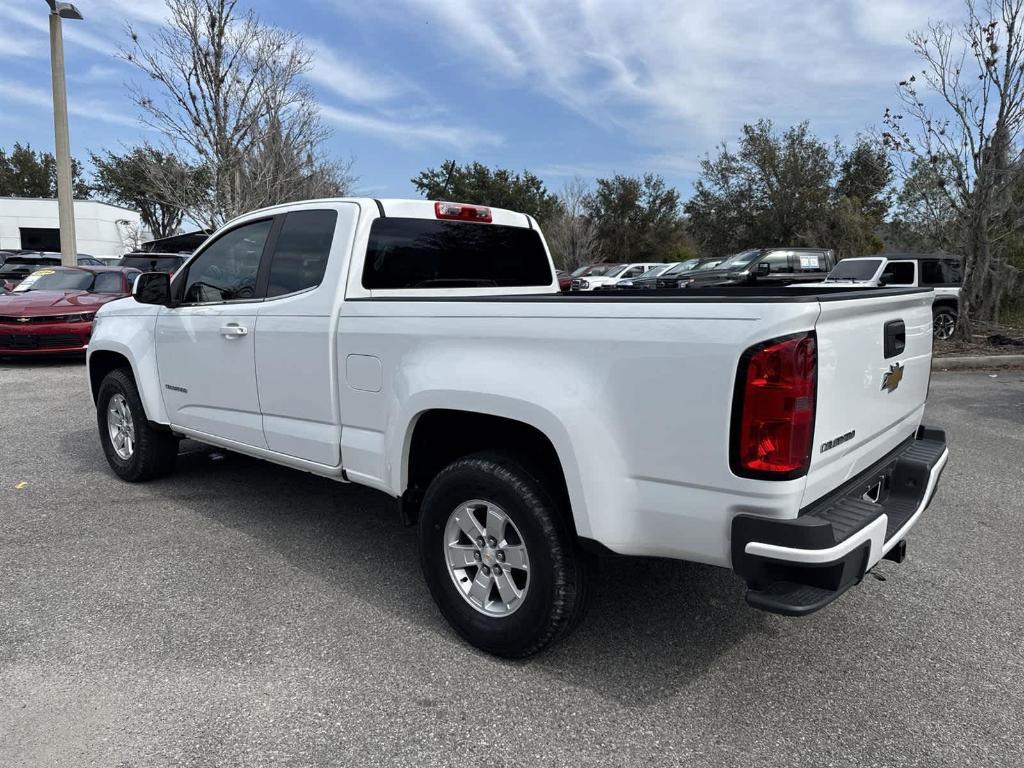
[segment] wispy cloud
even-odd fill
[[[36,41],[19,36],[9,34],[5,31],[0,31],[0,57],[37,58],[45,57],[48,53],[48,48],[40,45]]]
[[[326,43],[313,39],[307,39],[306,44],[310,47],[312,58],[312,65],[307,77],[312,81],[348,100],[356,103],[381,102],[394,99],[410,88],[395,78],[369,70],[351,60],[342,58]]]
[[[634,140],[665,150],[685,143],[683,135],[715,139],[735,132],[741,122],[767,115],[794,121],[819,114],[836,115],[836,91],[844,91],[847,114],[863,89],[886,87],[900,77],[913,58],[904,38],[907,32],[928,22],[929,14],[943,13],[954,0],[858,0],[854,3],[765,3],[761,0],[694,0],[685,4],[624,3],[617,0],[593,0],[553,3],[548,0],[528,0],[488,5],[486,13],[467,12],[463,0],[405,0],[405,12],[391,15],[408,19],[407,26],[428,29],[431,40],[446,46],[452,56],[481,72],[480,84],[501,88],[516,87],[540,93],[605,129],[626,131]],[[859,116],[853,130],[863,127],[864,118]]]
[[[107,103],[95,100],[87,99],[83,100],[70,100],[68,106],[69,115],[116,125],[129,126],[135,128],[143,128],[138,120],[123,112],[117,110]],[[17,102],[52,112],[52,95],[49,91],[6,80],[0,79],[0,101]]]
[[[44,52],[48,52],[48,35],[49,29],[45,5],[37,9],[33,3],[30,11],[26,4],[16,5],[5,1],[0,7],[0,17],[40,34],[26,38]],[[113,40],[91,32],[85,22],[69,21],[62,25],[62,34],[66,43],[81,46],[98,53],[112,55],[117,47]]]
[[[461,126],[456,126],[388,118],[321,104],[321,113],[327,121],[344,129],[366,134],[405,145],[425,144],[466,149],[473,149],[500,145],[503,141],[502,136],[489,131]]]

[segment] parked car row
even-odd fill
[[[713,258],[693,258],[673,263],[625,263],[603,262],[582,266],[570,275],[559,273],[559,286],[564,291],[579,292],[594,291],[704,288],[734,286],[756,286],[817,285],[827,288],[876,287],[929,287],[935,290],[933,309],[933,331],[936,338],[944,340],[952,337],[957,323],[959,290],[962,279],[959,257],[949,255],[894,254],[882,256],[848,258],[838,262],[830,249],[788,247],[748,249],[727,257]]]

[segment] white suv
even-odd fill
[[[662,266],[662,263],[645,262],[625,264],[610,270],[604,275],[586,277],[574,279],[571,286],[572,291],[589,291],[609,287],[613,287],[621,280],[637,278],[653,268]]]
[[[955,330],[958,316],[958,302],[962,276],[960,260],[958,256],[939,254],[891,254],[886,256],[859,257],[842,259],[820,285],[839,288],[854,285],[863,285],[879,287],[919,287],[932,288],[935,293],[933,308],[933,333],[935,338],[943,340],[951,338]]]

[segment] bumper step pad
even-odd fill
[[[746,515],[738,515],[733,522],[733,568],[748,584],[747,601],[752,607],[789,616],[807,615],[825,606],[863,578],[869,564],[867,543],[851,549],[832,562],[810,565],[745,552],[748,542],[758,542],[808,551],[828,549],[843,543],[885,514],[887,518],[884,540],[888,546],[919,509],[926,507],[932,499],[925,495],[935,490],[931,475],[947,450],[944,432],[921,427],[916,435],[869,469],[802,512],[796,520],[769,520]],[[866,500],[864,494],[880,487],[879,502]]]

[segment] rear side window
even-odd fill
[[[533,229],[492,224],[409,218],[380,218],[372,223],[362,281],[364,287],[370,289],[394,289],[460,287],[503,287],[546,286],[552,282],[551,268],[540,237]]]
[[[319,286],[325,273],[337,219],[337,212],[332,210],[290,211],[286,216],[277,240],[270,268],[267,295],[271,297],[298,292]]]
[[[960,263],[950,259],[927,259],[920,262],[921,276],[919,285],[928,286],[959,285],[962,281]]]

